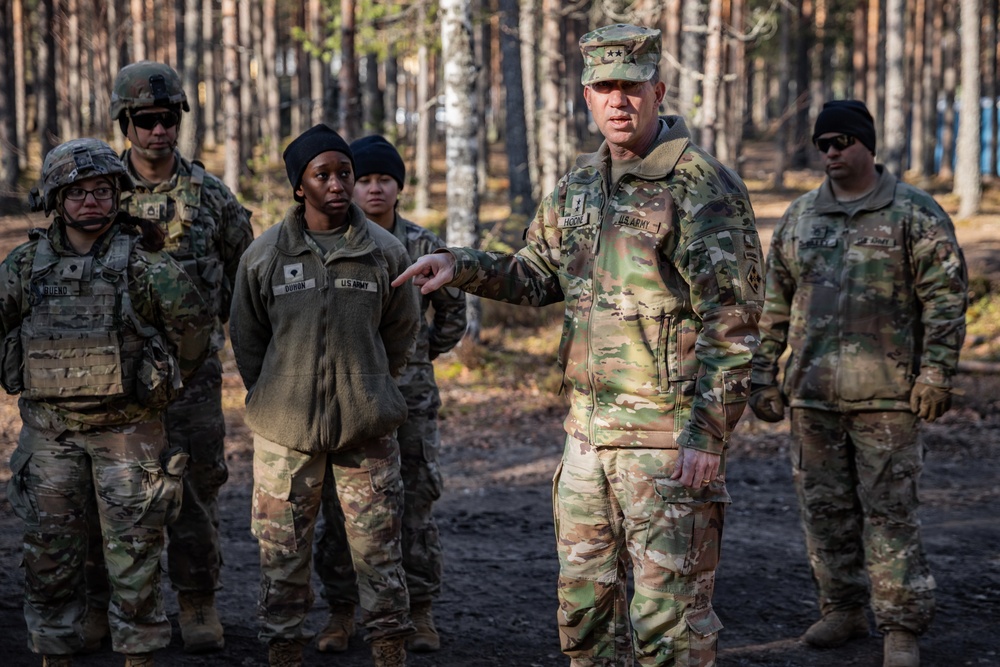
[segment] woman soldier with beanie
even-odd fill
[[[111,592],[107,616],[114,651],[126,654],[125,667],[151,667],[152,652],[170,643],[171,629],[161,602],[159,561],[164,545],[164,527],[179,513],[182,475],[188,455],[169,450],[161,421],[162,411],[181,389],[181,379],[195,370],[206,356],[212,326],[197,288],[178,263],[162,252],[164,234],[155,226],[119,210],[121,194],[134,186],[113,148],[96,139],[77,139],[53,148],[43,162],[40,193],[32,190],[32,207],[57,214],[50,228],[31,230],[28,242],[16,248],[0,266],[0,336],[0,382],[9,393],[17,393],[23,426],[12,459],[7,496],[15,513],[24,521],[25,613],[30,650],[43,654],[43,666],[70,666],[72,654],[95,648],[87,646],[81,628],[88,612],[84,588],[84,563],[88,545],[87,508],[96,505]]]
[[[302,647],[309,637],[303,624],[314,597],[310,585],[312,547],[324,477],[331,474],[346,521],[346,534],[360,589],[362,617],[376,667],[405,665],[404,638],[412,632],[400,545],[403,490],[395,430],[406,418],[406,404],[394,379],[404,366],[419,325],[417,297],[410,287],[394,288],[390,284],[410,263],[404,247],[389,233],[370,221],[353,202],[354,166],[349,145],[333,130],[322,124],[309,129],[289,144],[283,155],[296,202],[282,222],[268,230],[252,243],[240,261],[229,328],[239,370],[247,388],[246,421],[254,432],[254,481],[252,529],[260,544],[262,629],[259,637],[268,644],[271,667],[302,665]]]

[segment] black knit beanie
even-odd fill
[[[812,139],[814,143],[818,137],[825,133],[836,132],[855,137],[874,154],[876,146],[876,133],[873,119],[864,103],[858,100],[836,100],[825,103],[817,118]]]
[[[283,156],[289,180],[293,188],[293,192],[298,189],[304,172],[308,164],[318,155],[327,151],[336,151],[348,156],[354,168],[354,159],[349,145],[338,133],[324,124],[318,124],[304,132],[290,143],[284,151]],[[293,194],[296,201],[300,202],[305,201],[299,195]]]
[[[399,185],[401,191],[405,185],[405,165],[397,149],[381,135],[371,135],[356,140],[351,143],[350,147],[354,155],[356,180],[371,174],[385,174],[391,176]]]

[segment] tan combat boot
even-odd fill
[[[141,654],[127,654],[125,657],[125,667],[154,667],[153,654],[151,653],[143,653]]]
[[[42,655],[42,667],[71,667],[71,656],[65,655]]]
[[[830,648],[842,645],[849,640],[869,636],[869,630],[868,623],[863,609],[857,608],[851,610],[835,611],[826,614],[806,631],[801,638],[809,645],[821,648]]]
[[[214,593],[188,592],[178,592],[178,602],[180,610],[178,620],[184,644],[184,651],[188,653],[201,653],[219,650],[224,647],[223,629],[214,604]]]
[[[279,639],[270,640],[269,647],[269,667],[301,667],[303,663],[303,647],[301,642],[295,640]]]
[[[406,654],[404,646],[404,639],[396,637],[379,639],[372,642],[371,651],[375,667],[405,667],[406,661]]]
[[[917,637],[914,633],[904,630],[889,630],[884,637],[884,656],[883,667],[920,667],[919,647]]]
[[[82,631],[84,642],[82,653],[93,653],[100,650],[104,639],[109,636],[110,632],[107,609],[88,607],[82,623]]]
[[[416,629],[416,633],[410,636],[407,644],[408,648],[415,652],[432,652],[440,649],[440,638],[435,626],[431,610],[431,601],[414,603],[410,611],[411,619]]]
[[[334,652],[343,652],[348,649],[349,641],[355,630],[355,606],[349,603],[331,605],[327,624],[317,636],[317,650],[325,653]]]

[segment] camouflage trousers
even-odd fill
[[[161,422],[147,422],[84,432],[47,432],[24,425],[11,462],[12,476],[8,486],[8,497],[15,512],[24,522],[25,612],[30,650],[46,654],[71,654],[83,648],[81,621],[85,613],[84,564],[88,548],[88,507],[95,499],[110,587],[109,621],[114,651],[143,654],[169,645],[172,630],[163,609],[159,561],[164,544],[164,525],[176,515],[181,501],[181,479],[166,473],[161,464],[166,442]]]
[[[169,448],[187,453],[189,458],[183,477],[183,501],[178,519],[167,526],[167,569],[171,585],[176,590],[184,592],[211,592],[220,588],[219,580],[222,558],[218,529],[219,521],[218,498],[220,488],[228,478],[224,449],[225,426],[221,400],[221,363],[217,355],[213,355],[185,382],[183,394],[170,405],[165,414],[166,430]],[[86,567],[88,605],[102,609],[107,607],[109,594],[104,562],[99,540],[99,523],[91,521],[91,545]]]
[[[925,631],[933,617],[935,583],[922,548],[918,518],[918,482],[923,466],[923,450],[918,438],[918,417],[908,412],[865,412],[843,413],[796,408],[791,413],[793,477],[805,533],[806,545],[822,612],[863,607],[870,601],[879,631],[903,628],[919,634]]]
[[[406,421],[397,431],[401,457],[401,472],[404,490],[404,506],[402,520],[402,557],[411,604],[430,601],[440,593],[443,565],[443,555],[438,528],[432,514],[433,503],[441,497],[442,479],[438,463],[440,440],[436,410],[430,413],[410,412]],[[337,495],[337,487],[331,475],[325,480],[322,498],[323,522],[319,526],[314,560],[316,571],[323,586],[323,597],[329,604],[358,603],[356,579],[345,530],[344,517]]]
[[[712,607],[716,567],[719,560],[725,505],[730,501],[723,482],[718,481],[703,490],[691,491],[670,479],[679,450],[592,447],[589,443],[568,435],[562,460],[553,481],[553,506],[560,569],[558,586],[560,642],[573,667],[625,667],[634,664],[679,667],[714,667],[718,633],[722,626]],[[628,565],[632,568],[634,592],[629,602],[626,589]]]
[[[409,618],[409,602],[402,565],[400,539],[403,492],[399,469],[399,450],[395,438],[389,435],[344,452],[309,454],[292,450],[255,435],[254,442],[254,486],[250,529],[259,542],[261,570],[259,613],[262,620],[260,640],[309,638],[303,624],[314,599],[311,584],[311,558],[324,478],[332,474],[346,519],[347,540],[356,569],[363,623],[368,641],[409,634],[414,630]]]

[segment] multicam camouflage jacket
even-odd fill
[[[414,286],[420,300],[421,326],[408,360],[398,379],[399,388],[405,399],[410,412],[432,412],[441,406],[431,361],[439,355],[452,349],[459,343],[466,330],[466,299],[464,293],[452,287],[446,287],[422,296]],[[404,246],[412,259],[434,252],[445,247],[440,238],[432,232],[402,217],[397,214],[392,232]],[[427,311],[432,308],[432,321],[427,321]]]
[[[17,376],[33,366],[24,354],[44,354],[38,365],[61,369],[72,374],[48,383],[47,398],[29,399],[22,396],[19,405],[23,422],[45,430],[83,430],[87,428],[139,422],[158,418],[160,408],[141,404],[139,381],[142,371],[131,368],[139,351],[131,349],[140,329],[153,329],[164,338],[168,349],[163,352],[174,356],[182,377],[196,370],[207,354],[212,322],[197,288],[180,266],[164,253],[147,251],[132,241],[124,267],[130,308],[124,303],[125,295],[106,285],[117,277],[113,253],[120,252],[120,235],[136,233],[116,222],[96,243],[90,254],[80,257],[71,246],[59,219],[46,230],[32,230],[34,239],[15,248],[0,266],[0,332],[4,342],[0,351],[5,389],[18,392],[24,389]],[[42,269],[58,275],[39,274],[35,259],[41,242],[46,241],[54,259],[78,257],[80,262],[60,262]],[[26,348],[22,328],[30,325],[30,329],[53,340],[51,350]],[[88,384],[115,375],[126,384],[116,390],[86,392]],[[103,331],[108,334],[103,350],[85,344]],[[75,355],[70,364],[60,362],[60,348]],[[91,362],[98,364],[78,378],[78,370]],[[77,344],[67,348],[59,343],[68,339]],[[79,295],[80,303],[70,308],[74,294]],[[80,358],[102,352],[103,358]],[[100,363],[117,366],[109,372]],[[138,321],[125,316],[134,311]]]
[[[567,432],[600,446],[670,448],[681,446],[721,454],[746,404],[750,386],[750,361],[758,342],[757,322],[763,296],[762,253],[746,188],[738,177],[694,144],[681,117],[661,118],[661,130],[655,146],[637,167],[609,186],[610,153],[606,144],[596,153],[582,156],[543,203],[526,233],[526,247],[513,255],[450,248],[457,260],[453,285],[485,297],[526,305],[543,305],[564,300],[566,304],[559,358],[572,403],[564,425]]]
[[[787,346],[791,348],[782,386],[791,406],[838,411],[867,410],[909,410],[909,395],[915,380],[943,387],[950,386],[964,337],[967,296],[967,271],[951,220],[929,194],[899,181],[879,165],[879,183],[865,206],[851,216],[836,200],[829,182],[793,201],[775,231],[767,260],[766,303],[761,322],[762,343],[753,360],[753,383],[769,385],[777,383],[779,359]]]
[[[155,221],[162,225],[167,234],[165,251],[180,263],[195,282],[216,320],[212,338],[212,352],[219,351],[224,345],[224,325],[229,316],[233,286],[240,258],[253,239],[249,213],[219,179],[206,172],[202,166],[187,160],[175,152],[177,168],[171,179],[150,188],[131,166],[128,150],[121,157],[136,185],[135,192],[123,192],[121,207],[134,216]]]

